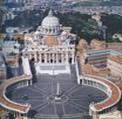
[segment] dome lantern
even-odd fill
[[[51,9],[48,14],[48,16],[53,16],[53,11]]]

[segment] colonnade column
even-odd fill
[[[55,57],[54,56],[54,52],[52,55],[52,63],[54,63]]]
[[[66,52],[66,62],[68,65],[69,61],[68,52]]]
[[[72,64],[74,64],[75,60],[74,56],[75,58],[74,53],[74,52],[72,52]]]
[[[56,53],[56,63],[59,63],[58,58],[58,53]]]
[[[50,55],[51,54],[47,53],[47,62],[50,63]]]
[[[47,63],[47,53],[45,53],[44,56],[44,62]]]
[[[65,63],[65,57],[66,57],[63,51],[63,63]]]
[[[42,54],[40,54],[39,57],[39,62],[42,63]]]
[[[27,86],[29,86],[29,81],[25,82],[27,83]]]
[[[29,60],[32,59],[31,54],[28,55]]]
[[[61,63],[64,63],[64,57],[62,52],[61,55]]]
[[[84,83],[84,79],[80,79],[82,80],[82,86]]]
[[[38,54],[34,53],[34,58],[36,62],[37,60],[37,55]]]
[[[28,84],[31,86],[33,83],[32,79],[28,81]]]
[[[50,63],[51,63],[51,59],[52,59],[52,63],[59,63],[59,60],[61,60],[61,63],[64,63],[69,64],[69,58],[68,51],[64,54],[63,52],[59,54],[60,53],[51,53],[53,54],[48,53],[44,53],[44,63]],[[42,55],[41,52],[38,56],[39,62],[42,63]],[[74,54],[72,54],[72,63],[74,63]],[[34,54],[35,61],[37,61],[37,56],[38,55]],[[29,57],[31,57],[30,55]],[[60,57],[61,59],[59,59]],[[60,56],[59,57],[59,55],[60,55]],[[50,62],[48,62],[48,61],[49,61]]]

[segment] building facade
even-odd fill
[[[122,56],[110,56],[107,61],[108,63],[107,62],[107,67],[111,70],[111,74],[114,76],[116,76],[120,77],[121,80],[122,78]]]
[[[6,67],[5,62],[1,54],[0,55],[0,80],[5,79],[6,79]]]
[[[41,26],[38,27],[36,31],[36,32],[28,34],[25,35],[25,47],[22,52],[22,53],[24,57],[28,57],[29,60],[33,60],[32,59],[35,61],[35,65],[38,73],[40,72],[47,73],[52,72],[50,71],[55,70],[55,74],[57,72],[67,73],[71,73],[70,72],[69,64],[74,64],[75,62],[75,45],[76,35],[70,33],[69,27],[65,27],[65,28],[59,23],[59,19],[53,15],[53,13],[50,9],[48,16],[43,19]]]

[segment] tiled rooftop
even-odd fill
[[[106,68],[107,69],[99,69],[89,64],[85,64],[87,65],[81,66],[83,67],[82,70],[85,74],[88,74],[98,76],[105,77],[110,74],[110,70]]]
[[[104,83],[110,87],[108,88],[110,88],[112,93],[110,98],[107,98],[109,99],[103,102],[97,103],[96,102],[95,107],[99,112],[99,110],[106,109],[114,105],[119,101],[121,97],[121,93],[118,87],[113,83],[109,81],[99,77],[93,76],[90,75],[91,78],[95,78],[95,79],[100,81]]]
[[[120,64],[122,64],[122,56],[109,56],[108,59],[109,59]]]

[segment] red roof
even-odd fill
[[[98,80],[104,83],[109,86],[109,87],[111,91],[111,95],[109,99],[108,97],[108,100],[101,102],[95,104],[95,108],[99,111],[99,110],[106,109],[112,106],[113,106],[118,103],[121,98],[121,92],[119,88],[112,82],[102,78],[94,76],[90,76],[90,77],[96,79],[94,80]]]
[[[5,95],[6,88],[11,85],[20,81],[26,80],[30,80],[31,78],[31,76],[23,75],[24,76],[15,77],[8,80],[5,80],[0,87],[0,102],[2,106],[11,110],[16,111],[23,113],[27,113],[29,111],[30,105],[26,104],[21,104],[10,101]]]

